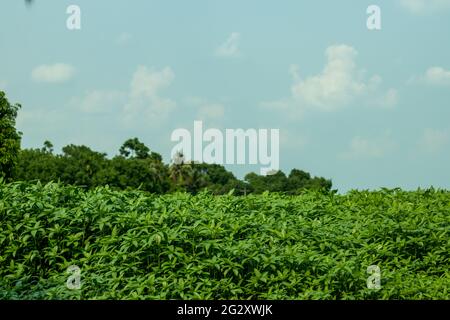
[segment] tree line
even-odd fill
[[[15,121],[20,105],[10,105],[4,93],[0,91],[0,177],[8,181],[39,181],[44,184],[53,181],[90,188],[107,185],[117,189],[139,189],[159,194],[182,191],[194,194],[206,189],[217,195],[231,193],[238,195],[244,195],[252,193],[259,194],[266,191],[290,194],[296,194],[306,189],[330,191],[332,187],[332,181],[321,177],[313,177],[308,173],[294,168],[288,175],[280,171],[272,175],[263,176],[252,173],[247,174],[243,180],[238,179],[222,165],[190,162],[184,161],[182,154],[178,154],[170,164],[165,164],[160,154],[152,151],[137,138],[131,138],[124,142],[116,156],[108,159],[107,154],[95,151],[86,146],[68,145],[62,148],[62,154],[55,154],[51,141],[45,141],[42,148],[28,149],[20,149],[21,133],[15,129]]]

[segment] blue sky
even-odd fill
[[[40,147],[46,139],[53,142],[57,150],[70,143],[87,145],[112,157],[127,138],[138,137],[152,149],[162,154],[167,163],[174,143],[169,140],[172,130],[179,128],[193,129],[193,120],[203,120],[205,128],[275,128],[280,129],[280,162],[282,171],[298,168],[332,179],[335,187],[340,190],[397,187],[412,189],[432,186],[450,189],[450,36],[450,0],[418,0],[332,1],[233,1],[143,1],[104,0],[40,1],[29,7],[17,0],[3,0],[0,9],[0,88],[6,92],[10,101],[21,103],[23,107],[18,118],[18,127],[23,133],[22,147]],[[76,3],[81,9],[81,30],[71,31],[66,28],[66,7]],[[372,3],[381,7],[382,30],[368,31],[366,9]],[[247,172],[259,170],[259,166],[226,166],[241,178]]]

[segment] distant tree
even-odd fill
[[[19,104],[11,105],[7,99],[4,92],[0,91],[0,177],[4,177],[7,181],[12,180],[14,168],[17,162],[20,149],[21,137],[21,133],[15,129],[17,113],[21,106]]]
[[[137,139],[139,138],[135,138],[133,139],[129,139],[124,142],[119,151],[121,156],[125,158],[133,158],[144,159],[149,157],[150,155],[150,149],[144,144]]]
[[[199,164],[193,163],[189,163],[191,164],[186,165],[188,169],[187,172],[188,172],[187,179],[185,182],[185,190],[190,193],[195,194],[204,189],[208,186],[208,178],[205,172],[202,172],[199,167]]]
[[[53,147],[54,147],[52,143],[50,141],[46,140],[44,143],[44,145],[42,149],[42,151],[47,153],[52,154],[53,152]]]
[[[294,194],[298,193],[304,189],[319,190],[330,191],[332,187],[332,181],[321,177],[317,177],[311,178],[311,175],[308,173],[297,169],[293,169],[289,175],[288,180],[288,189],[289,193]]]
[[[331,181],[320,177],[311,178],[309,173],[296,169],[291,170],[288,178],[281,170],[265,176],[250,173],[245,176],[244,181],[238,179],[222,165],[214,164],[198,163],[187,161],[182,153],[177,153],[169,166],[165,165],[160,155],[153,152],[136,138],[126,141],[120,149],[120,155],[108,160],[105,153],[96,152],[85,146],[68,145],[62,149],[63,153],[59,155],[53,154],[53,144],[45,140],[43,148],[21,150],[18,157],[17,169],[13,179],[26,181],[37,180],[45,183],[51,181],[60,181],[67,184],[86,186],[90,188],[106,185],[119,189],[138,189],[159,194],[180,191],[195,194],[203,190],[207,190],[216,195],[227,194],[231,192],[235,195],[260,194],[266,191],[290,194],[297,194],[306,189],[330,191],[332,186]]]
[[[244,179],[248,182],[252,189],[255,194],[260,194],[266,191],[275,192],[283,192],[287,190],[287,176],[281,171],[279,171],[274,174],[265,176],[258,175],[254,173],[247,174]]]
[[[183,187],[185,178],[188,174],[186,171],[190,169],[185,165],[185,158],[183,153],[181,152],[177,152],[173,157],[172,161],[169,167],[169,178],[171,182],[171,190],[174,191],[180,191]]]
[[[103,185],[107,184],[120,189],[134,188],[135,189],[139,188],[146,191],[154,193],[166,193],[170,188],[169,175],[167,167],[161,161],[155,161],[151,158],[143,159],[139,159],[135,158],[127,159],[122,156],[118,156],[110,160],[108,166],[98,174],[99,184]]]
[[[245,175],[244,180],[245,181],[252,187],[254,193],[256,193],[256,194],[264,192],[266,188],[265,189],[265,185],[263,181],[263,177],[260,176],[253,172],[252,172]]]
[[[25,149],[20,151],[14,176],[14,180],[23,181],[29,181],[38,180],[44,183],[60,180],[63,166],[61,164],[61,160],[59,156],[54,156],[50,150],[48,145],[47,145],[40,149]]]
[[[315,178],[311,179],[307,185],[307,188],[312,190],[331,191],[332,189],[332,181],[321,177],[313,177]]]
[[[232,189],[237,186],[237,180],[235,176],[221,165],[215,164],[198,163],[190,161],[186,161],[182,151],[175,154],[171,164],[169,167],[169,176],[172,186],[171,191],[185,191],[194,194],[204,189],[208,189],[215,194],[223,194],[228,192]]]
[[[288,180],[287,179],[286,174],[281,171],[279,171],[274,174],[268,175],[264,177],[265,182],[266,186],[266,190],[273,192],[283,192],[288,190],[287,185]]]
[[[211,184],[217,184],[224,185],[231,181],[236,180],[236,177],[230,172],[226,170],[224,166],[217,164],[210,164],[202,163],[196,165],[196,169],[207,176],[208,182]]]
[[[196,165],[196,169],[200,171],[203,176],[204,176],[206,184],[206,188],[214,194],[220,195],[221,194],[226,194],[233,190],[235,195],[242,195],[250,193],[251,189],[248,184],[237,179],[234,174],[226,170],[224,166],[217,164],[209,164],[203,163]]]
[[[61,174],[61,180],[65,183],[90,187],[98,186],[99,183],[97,174],[107,166],[106,154],[94,151],[85,146],[68,145],[62,149],[63,153],[59,162]]]
[[[140,142],[138,138],[135,138],[126,140],[119,150],[120,155],[126,158],[130,158],[145,159],[150,158],[155,161],[162,161],[162,158],[160,154],[154,152],[150,152],[150,150],[144,143]]]
[[[304,171],[296,169],[293,169],[290,173],[288,177],[281,171],[271,175],[261,176],[254,173],[247,174],[245,177],[245,181],[247,182],[254,193],[259,194],[265,191],[276,192],[280,192],[288,194],[297,194],[306,189],[329,191],[331,190],[332,184],[331,180],[326,180],[325,178],[317,177],[311,178],[310,174]]]
[[[227,194],[231,191],[233,191],[233,195],[241,196],[245,196],[246,195],[254,192],[254,191],[251,185],[247,182],[236,179],[228,181],[225,185],[215,184],[217,185],[208,186],[208,190],[209,188],[213,193],[218,195],[223,194]]]
[[[183,163],[173,163],[169,168],[169,178],[171,182],[171,191],[185,191],[190,193],[195,194],[208,185],[208,181],[205,173],[199,169],[197,164],[191,162],[187,163],[181,162]]]

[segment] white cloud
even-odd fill
[[[439,151],[448,144],[450,140],[450,136],[448,131],[432,129],[426,129],[419,140],[418,144],[421,150],[428,153],[434,153]]]
[[[162,96],[161,92],[172,84],[175,77],[174,73],[171,68],[167,67],[159,71],[145,66],[138,66],[132,76],[128,90],[92,90],[86,93],[84,97],[80,98],[74,98],[68,103],[84,113],[100,113],[104,114],[113,112],[119,115],[120,119],[126,124],[131,124],[137,121],[143,121],[149,124],[155,125],[166,118],[171,111],[176,107],[176,102],[171,99]]]
[[[321,74],[302,80],[296,70],[292,70],[294,78],[294,83],[291,89],[293,97],[296,101],[308,106],[324,110],[332,110],[348,103],[357,96],[361,94],[367,89],[367,85],[359,80],[355,60],[357,53],[354,48],[344,45],[330,47],[326,50],[327,64]]]
[[[383,136],[378,138],[370,139],[364,138],[359,136],[355,136],[351,141],[349,147],[347,151],[340,154],[340,158],[347,159],[372,158],[381,158],[387,154],[388,152],[392,151],[395,146],[394,142],[388,132]]]
[[[205,121],[210,120],[219,120],[223,118],[225,114],[225,107],[220,103],[211,102],[203,98],[199,97],[190,97],[185,99],[186,103],[196,108],[197,110],[197,119]]]
[[[131,34],[126,32],[121,32],[116,39],[116,44],[121,45],[125,45],[130,42],[131,38],[132,40],[132,36]]]
[[[450,71],[438,66],[434,66],[427,69],[423,75],[419,76],[414,76],[409,79],[407,83],[410,84],[424,84],[436,86],[450,86]]]
[[[95,90],[87,93],[85,97],[81,99],[73,99],[72,103],[78,106],[80,110],[86,113],[105,113],[110,111],[116,106],[126,101],[126,92],[114,91],[113,90],[109,91]]]
[[[427,14],[441,11],[450,8],[450,0],[399,0],[400,5],[404,8],[410,12],[414,14]]]
[[[240,38],[241,38],[240,33],[234,32],[232,33],[231,33],[227,40],[216,49],[216,55],[220,57],[224,57],[229,58],[236,57],[240,56],[240,52],[239,48]]]
[[[132,77],[128,101],[124,108],[125,116],[127,121],[132,121],[133,118],[143,118],[155,120],[158,119],[160,120],[164,118],[175,108],[176,104],[173,100],[167,98],[161,97],[161,91],[171,85],[175,77],[175,75],[171,68],[167,67],[159,71],[154,70],[143,66],[139,66]]]
[[[0,91],[1,91],[5,90],[7,86],[7,82],[3,80],[0,80]]]
[[[390,109],[395,107],[398,103],[398,91],[395,89],[390,88],[384,95],[374,99],[372,104],[377,107],[385,108]]]
[[[424,77],[425,81],[429,84],[436,85],[450,85],[450,71],[444,69],[440,67],[432,67],[427,70],[425,75]]]
[[[224,106],[220,104],[206,104],[202,106],[201,106],[198,112],[198,115],[199,119],[203,120],[212,119],[219,119],[223,117],[225,112]]]
[[[391,89],[386,93],[381,93],[378,89],[382,82],[381,76],[375,75],[367,80],[364,78],[365,71],[357,67],[356,62],[357,52],[353,47],[345,45],[335,45],[327,48],[326,53],[327,62],[323,70],[320,74],[302,79],[299,73],[298,66],[294,65],[290,67],[290,73],[293,78],[293,84],[291,88],[291,98],[277,101],[263,103],[262,106],[285,111],[289,110],[291,114],[301,115],[306,110],[333,111],[340,109],[349,105],[360,99],[366,99],[368,105],[388,106],[393,107],[397,102],[397,90]]]
[[[41,65],[35,68],[32,72],[32,78],[35,82],[58,83],[66,82],[72,78],[75,72],[75,68],[70,65],[62,63],[57,63],[50,65]]]

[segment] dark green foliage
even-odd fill
[[[13,176],[13,173],[17,160],[20,149],[21,133],[16,130],[15,126],[16,122],[17,112],[21,106],[17,104],[12,106],[7,99],[4,92],[0,91],[0,177],[10,181]]]
[[[169,171],[169,178],[171,182],[172,186],[172,191],[183,191],[195,194],[204,189],[208,186],[208,180],[207,173],[201,169],[201,165],[194,163],[175,163],[170,166]]]
[[[56,184],[0,183],[0,299],[449,299],[450,277],[450,192],[427,190],[408,192],[398,190],[384,190],[373,192],[351,192],[346,195],[308,191],[296,196],[275,194],[251,195],[246,197],[218,196],[203,192],[195,196],[184,193],[159,196],[137,191],[121,192],[102,187],[91,190]],[[81,267],[81,289],[73,291],[66,288],[67,269],[71,264]],[[376,265],[381,269],[381,290],[367,289],[367,266]]]
[[[223,166],[216,164],[206,164],[202,163],[204,164],[199,164],[195,167],[207,176],[210,183],[210,184],[217,185],[225,185],[230,182],[237,179],[236,178],[231,172],[230,172],[226,170]]]
[[[148,159],[152,159],[152,160],[161,162],[162,158],[160,154],[154,152],[150,152],[150,149],[144,144],[138,140],[138,137],[133,139],[128,139],[121,147],[119,151],[121,156],[125,158]]]
[[[118,156],[109,161],[108,169],[102,172],[99,185],[109,185],[120,189],[135,188],[155,193],[164,193],[168,191],[170,187],[170,184],[168,178],[168,169],[162,162],[147,158],[142,159],[138,158],[127,159],[121,156]]]
[[[205,189],[217,195],[230,193],[229,192],[234,189],[237,194],[243,194],[247,184],[239,180],[230,172],[226,170],[223,166],[216,164],[207,164],[203,163],[199,164],[195,163],[191,163],[187,164],[173,164],[170,169],[173,177],[177,177],[174,181],[175,191],[186,191],[195,194]],[[250,191],[249,187],[246,188]]]
[[[71,145],[64,147],[62,155],[54,155],[52,142],[46,141],[42,149],[27,149],[20,152],[15,176],[16,181],[39,181],[46,183],[53,181],[58,181],[68,184],[94,188],[98,186],[108,186],[123,190],[129,188],[133,188],[160,194],[179,191],[195,194],[204,190],[208,190],[215,195],[227,194],[231,192],[235,195],[246,195],[252,193],[260,194],[266,191],[290,194],[297,194],[306,189],[318,190],[326,192],[331,191],[331,181],[323,178],[311,178],[309,173],[294,169],[288,177],[281,171],[269,176],[259,176],[254,173],[248,174],[245,181],[239,180],[223,166],[216,164],[211,164],[176,161],[169,166],[163,164],[161,155],[152,151],[136,138],[126,141],[119,150],[120,155],[109,160],[104,153],[96,152],[85,146],[79,146]]]
[[[46,183],[53,181],[60,181],[66,184],[76,185],[90,188],[107,185],[118,189],[137,188],[150,192],[159,193],[166,193],[170,188],[167,167],[162,163],[160,154],[150,153],[143,150],[150,150],[144,145],[140,145],[137,152],[127,151],[122,146],[121,153],[128,156],[118,156],[112,159],[108,159],[105,154],[94,151],[85,146],[70,145],[63,148],[63,154],[59,155],[53,154],[53,145],[47,140],[42,149],[28,149],[20,151],[15,177],[16,181],[39,181]],[[123,146],[130,144],[126,142]]]
[[[332,187],[332,181],[321,177],[317,177],[311,178],[310,174],[301,170],[293,169],[289,175],[287,183],[287,191],[291,194],[298,194],[302,190],[306,189],[317,190],[323,190],[330,191]]]
[[[62,168],[60,176],[61,180],[69,184],[84,186],[89,187],[93,187],[99,184],[98,177],[99,172],[106,167],[107,161],[106,154],[96,152],[85,146],[80,146],[70,145],[63,148],[63,155],[59,158]]]
[[[38,180],[43,183],[47,183],[51,181],[57,181],[60,179],[62,170],[60,158],[53,155],[50,150],[44,148],[40,149],[29,149],[21,150],[19,154],[18,161],[14,178],[15,180],[24,181]]]
[[[260,176],[254,173],[247,174],[245,177],[245,182],[246,180],[255,194],[260,194],[266,191],[275,192],[282,192],[288,194],[298,194],[307,189],[326,191],[325,192],[331,191],[332,185],[332,181],[317,177],[311,178],[309,173],[297,169],[293,169],[288,177],[281,171],[271,175],[264,176]]]

